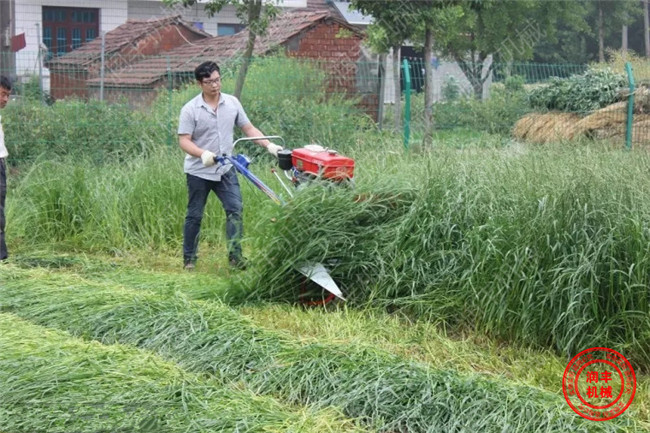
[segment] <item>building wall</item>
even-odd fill
[[[39,74],[39,65],[38,56],[40,43],[38,35],[42,36],[42,6],[50,6],[92,8],[100,9],[99,31],[110,31],[127,20],[127,0],[113,0],[109,1],[101,0],[21,0],[16,2],[15,16],[16,20],[15,34],[25,33],[26,39],[26,48],[16,53],[16,73],[18,77],[35,76]],[[45,89],[49,89],[49,70],[43,66],[44,85]]]
[[[379,91],[379,81],[377,76],[368,72],[368,65],[363,63],[367,60],[361,53],[362,38],[334,21],[329,22],[325,21],[303,34],[295,38],[287,44],[288,55],[295,57],[315,59],[320,61],[321,68],[328,72],[328,92],[333,93],[344,93],[354,97],[361,96],[362,100],[359,107],[376,120],[377,116]]]

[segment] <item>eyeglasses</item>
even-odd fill
[[[220,78],[216,78],[214,79],[207,79],[200,81],[203,82],[201,83],[209,86],[217,84],[220,84],[221,80]]]

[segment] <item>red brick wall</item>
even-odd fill
[[[360,55],[361,38],[348,30],[341,27],[339,23],[333,22],[322,22],[304,34],[297,37],[299,41],[297,50],[290,51],[289,55],[300,58],[308,58],[320,60],[323,68],[327,71],[330,77],[329,90],[333,92],[355,92],[357,65]]]
[[[83,71],[74,71],[58,71],[50,73],[50,93],[53,98],[58,99],[62,99],[68,97],[78,97],[85,100],[88,96],[86,85],[87,74]]]
[[[362,37],[352,32],[335,21],[326,20],[288,43],[289,49],[288,54],[293,57],[320,60],[321,67],[329,73],[328,89],[329,93],[345,93],[355,97],[360,96],[357,87],[358,62],[361,56]],[[377,115],[377,108],[378,94],[376,95],[363,95],[360,106],[364,111],[375,119]]]

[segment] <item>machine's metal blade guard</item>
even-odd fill
[[[319,263],[303,263],[295,267],[299,272],[326,290],[342,300],[345,300],[340,289],[331,277],[325,267]]]

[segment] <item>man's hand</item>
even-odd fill
[[[284,148],[283,147],[276,144],[270,142],[266,147],[267,151],[271,154],[276,157],[278,156],[278,151],[282,150]]]
[[[209,167],[215,165],[215,159],[216,155],[212,152],[211,152],[207,150],[201,154],[201,158],[202,162],[205,167]]]

